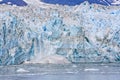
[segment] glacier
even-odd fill
[[[85,2],[80,5],[72,6],[63,5],[65,6],[59,5],[55,5],[49,4],[37,6],[35,5],[29,5],[21,7],[17,6],[5,5],[0,5],[0,65],[16,65],[24,63],[63,63],[61,62],[68,63],[93,62],[107,63],[112,62],[119,62],[120,60],[120,20],[119,22],[120,16],[120,7],[118,6],[106,6],[95,4],[90,4],[87,2]]]

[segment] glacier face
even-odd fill
[[[120,7],[118,6],[111,6],[91,5],[86,2],[82,4],[77,6],[63,6],[57,5],[49,6],[37,7],[33,5],[29,5],[25,7],[12,6],[8,5],[0,5],[1,9],[0,10],[0,65],[7,65],[20,64],[27,61],[30,62],[34,63],[34,62],[38,63],[40,62],[47,57],[47,60],[49,64],[49,60],[48,61],[49,56],[53,56],[55,57],[49,58],[55,60],[59,59],[60,61],[65,60],[63,61],[69,62],[68,61],[76,63],[77,62],[119,62],[120,60],[120,20],[119,22],[120,16]]]

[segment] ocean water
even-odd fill
[[[31,64],[27,65],[22,65],[12,66],[0,67],[0,80],[68,80],[66,79],[73,80],[102,80],[119,80],[120,78],[120,72],[119,67],[120,65],[118,64],[101,64],[103,65],[97,64],[86,64],[70,65],[72,64],[66,65],[46,65],[34,64]]]

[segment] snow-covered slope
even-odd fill
[[[60,62],[58,63],[64,62],[62,63],[77,62],[119,62],[120,60],[120,20],[119,22],[120,16],[120,7],[118,6],[109,6],[95,5],[91,5],[86,2],[82,4],[75,6],[71,6],[51,5],[47,4],[43,6],[43,5],[39,6],[31,5],[28,6],[22,7],[6,5],[0,5],[0,65],[20,64],[24,62],[31,63],[29,62],[38,63],[55,63]],[[33,3],[27,2],[31,4]]]
[[[40,0],[33,0],[35,1],[31,0],[22,0],[28,4],[37,5],[39,5],[41,3]]]
[[[114,5],[120,5],[120,0],[113,0],[113,3],[110,4]]]

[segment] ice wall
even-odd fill
[[[46,6],[40,6],[29,5],[25,7],[12,6],[8,5],[0,5],[0,59],[0,65],[7,65],[20,64],[26,62],[47,63],[57,62],[60,63],[64,62],[65,63],[72,62],[76,63],[77,62],[118,62],[120,61],[120,20],[119,22],[120,16],[120,7],[118,6],[112,6],[91,5],[85,2],[85,3],[75,6],[62,6],[58,5]]]

